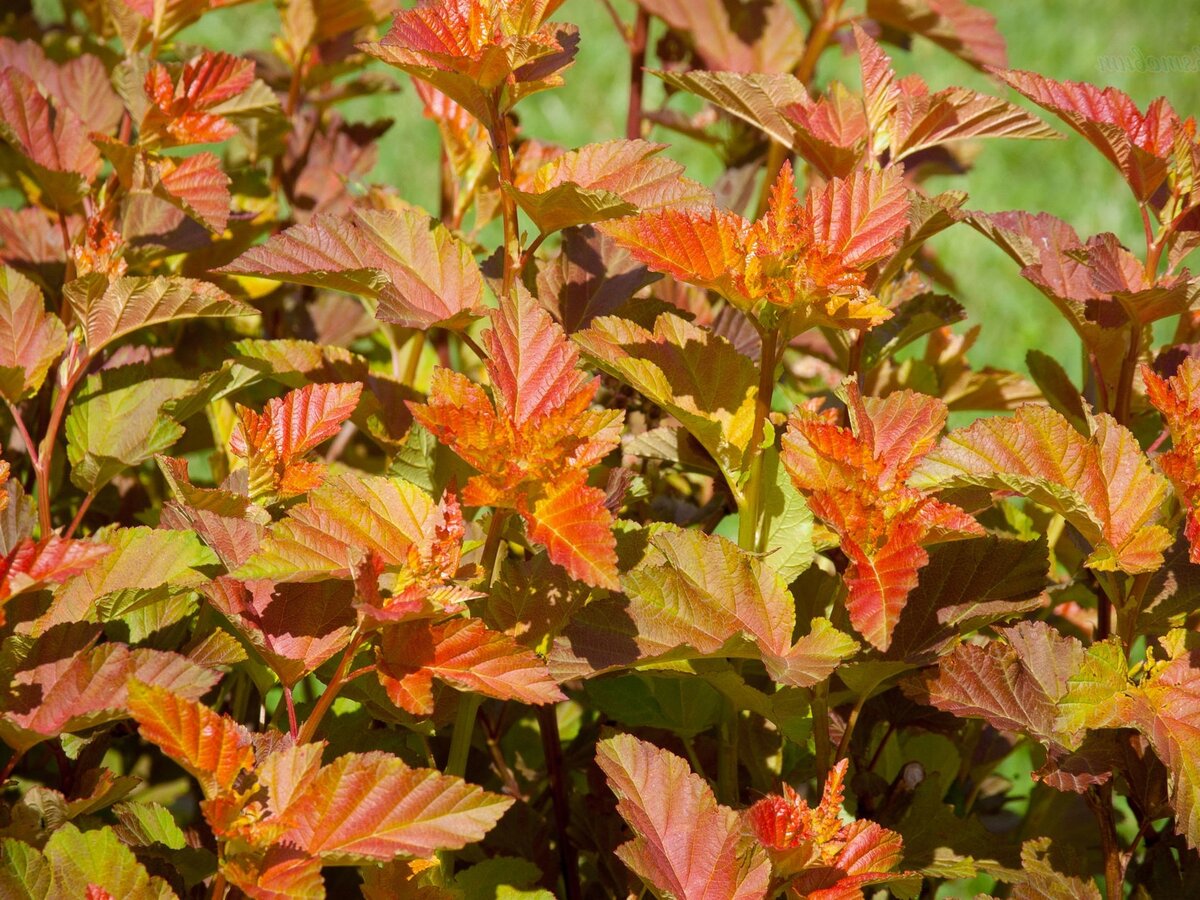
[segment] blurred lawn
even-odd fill
[[[1200,5],[1194,0],[1058,0],[974,0],[995,14],[1009,47],[1010,64],[1059,78],[1113,85],[1129,92],[1142,108],[1158,95],[1167,95],[1182,115],[1200,114]],[[973,172],[964,179],[945,179],[945,185],[969,191],[968,207],[985,210],[1022,209],[1051,212],[1073,224],[1082,235],[1114,230],[1136,253],[1142,245],[1141,228],[1131,196],[1109,163],[1073,132],[1067,140],[1050,142],[985,141]],[[958,297],[984,329],[972,362],[1024,369],[1025,350],[1033,346],[1056,356],[1077,376],[1081,367],[1075,337],[1040,294],[1020,278],[1013,263],[970,228],[961,225],[938,237],[933,244],[958,282]],[[600,0],[569,0],[555,18],[579,23],[582,39],[577,65],[566,72],[566,87],[534,96],[518,107],[525,132],[569,146],[622,136],[627,98],[627,54]],[[412,90],[396,95],[358,100],[344,106],[348,119],[390,117],[397,122],[383,140],[374,179],[396,185],[408,199],[432,209],[437,197],[436,128],[424,118]],[[265,45],[278,24],[270,3],[215,12],[180,37],[235,52]],[[1000,90],[986,78],[929,42],[917,40],[911,54],[891,53],[900,73],[918,72],[936,89],[958,83],[994,93]],[[664,132],[650,136],[680,143],[669,152],[687,165],[693,177],[711,183],[720,165],[708,150]],[[828,54],[823,58],[820,78],[840,77],[857,87],[855,62]],[[1148,64],[1164,56],[1194,71],[1153,72]],[[633,8],[630,0],[617,0],[617,8],[629,19]],[[657,103],[657,82],[650,85],[647,103]]]

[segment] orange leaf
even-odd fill
[[[612,590],[619,590],[615,539],[612,532],[613,516],[605,506],[605,492],[598,488],[587,486],[585,472],[574,470],[549,486],[533,501],[532,509],[521,509],[531,538],[545,546],[551,561],[563,566],[572,577],[591,585]]]
[[[197,702],[184,699],[164,689],[151,686],[132,680],[129,686],[129,709],[134,719],[138,721],[142,738],[154,744],[199,780],[207,796],[212,797],[219,791],[228,791],[240,773],[254,765],[254,757],[250,736],[245,728],[232,719],[218,714]]]
[[[553,703],[565,699],[541,659],[507,635],[489,630],[481,620],[457,618],[440,625],[422,621],[385,627],[377,655],[379,680],[395,703],[414,715],[431,715],[433,711],[432,679],[436,678],[461,690],[478,692],[491,697],[533,704]]]
[[[917,572],[929,561],[923,545],[950,538],[983,534],[982,528],[962,510],[936,500],[907,484],[917,464],[932,448],[947,418],[947,408],[942,401],[909,391],[896,392],[881,400],[861,397],[856,382],[845,386],[852,429],[848,430],[835,424],[830,415],[799,409],[793,414],[783,444],[782,460],[798,490],[805,495],[813,512],[837,532],[850,564],[845,573],[848,611],[855,628],[877,648],[886,650],[907,597],[917,583]]]
[[[577,517],[585,510],[605,532],[611,527],[612,515],[601,504],[577,503],[572,510],[544,505],[549,495],[558,503],[583,496],[564,484],[585,491],[586,471],[617,446],[623,413],[588,409],[598,382],[578,370],[578,351],[548,314],[524,291],[515,299],[504,299],[493,315],[493,328],[483,336],[488,353],[487,367],[494,389],[494,400],[460,373],[435,369],[427,404],[409,404],[415,419],[480,472],[469,480],[463,492],[464,503],[476,506],[488,505],[520,511],[534,540],[551,542],[554,562],[568,566],[573,575],[597,586],[615,584],[615,558],[606,540]],[[566,533],[556,530],[564,524],[571,525]]]
[[[254,499],[267,498],[273,501],[307,492],[320,484],[324,473],[324,465],[302,461],[302,457],[321,443],[337,434],[343,422],[352,415],[361,395],[361,382],[312,384],[270,401],[262,414],[237,406],[238,421],[230,440],[230,452],[246,459],[249,468],[250,496]]]

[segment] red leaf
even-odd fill
[[[224,231],[228,220],[231,197],[229,188],[230,178],[226,175],[218,158],[210,153],[201,153],[176,161],[164,157],[159,163],[158,173],[162,189],[172,198],[180,203],[185,211],[196,218],[212,231],[219,234]]]
[[[434,370],[428,404],[409,404],[415,418],[481,473],[469,479],[463,493],[464,503],[518,510],[526,520],[534,540],[548,540],[553,546],[552,557],[590,584],[610,586],[616,582],[615,557],[607,540],[593,525],[609,530],[613,517],[602,505],[593,503],[584,483],[587,469],[599,462],[618,443],[622,414],[618,411],[595,412],[588,409],[598,383],[577,370],[578,351],[548,314],[523,291],[514,299],[504,299],[493,317],[494,327],[484,335],[488,371],[495,389],[494,405],[482,389],[460,374],[442,369]],[[579,516],[593,513],[598,517],[590,524]]]
[[[307,225],[296,225],[271,237],[265,244],[248,250],[218,272],[253,275],[343,291],[379,299],[378,318],[407,327],[424,329],[435,325],[460,329],[483,313],[483,279],[469,247],[442,225],[413,207],[397,210],[355,210],[348,219],[327,215],[313,216]]]
[[[1079,433],[1064,416],[1047,407],[1028,404],[1019,408],[1013,417],[982,419],[971,426],[951,433],[923,462],[913,481],[925,488],[972,485],[1017,492],[1062,514],[1094,548],[1086,564],[1101,571],[1150,572],[1162,566],[1162,552],[1171,542],[1171,534],[1160,522],[1168,482],[1152,470],[1133,435],[1108,415],[1095,415],[1090,437]]]
[[[101,155],[88,138],[88,129],[70,109],[55,107],[39,92],[35,82],[14,68],[0,68],[0,137],[29,162],[41,191],[46,193],[49,206],[65,210],[74,206],[90,182],[100,173]]]
[[[464,691],[472,691],[503,700],[517,700],[532,704],[554,703],[565,699],[540,658],[507,635],[489,630],[481,620],[456,618],[440,625],[420,621],[385,627],[377,655],[379,680],[395,703],[414,715],[431,715],[433,711],[432,680],[436,678]]]
[[[1150,402],[1160,411],[1172,438],[1172,448],[1156,457],[1157,466],[1170,478],[1186,507],[1186,534],[1189,544],[1189,558],[1194,564],[1200,562],[1200,454],[1200,361],[1188,356],[1174,375],[1165,380],[1145,365],[1141,370]]]
[[[748,900],[765,896],[772,871],[765,853],[744,836],[737,813],[717,802],[706,781],[693,773],[682,758],[625,734],[598,742],[596,761],[618,799],[617,810],[634,831],[635,838],[619,847],[616,855],[648,885],[671,896],[693,900]]]
[[[1163,182],[1182,121],[1164,98],[1158,98],[1143,114],[1128,95],[1112,86],[1102,89],[1084,82],[1059,81],[1031,72],[1014,70],[996,73],[1021,94],[1058,116],[1102,152],[1124,177],[1139,200],[1148,200]]]
[[[867,15],[886,25],[926,37],[972,64],[982,67],[1005,67],[1007,63],[1005,43],[996,26],[995,17],[983,8],[958,0],[867,0]]]
[[[47,583],[61,583],[89,568],[112,550],[111,546],[91,541],[65,539],[55,534],[35,543],[31,538],[24,539],[0,561],[0,601],[19,593]]]
[[[179,654],[146,649],[131,650],[123,644],[107,643],[91,648],[97,634],[94,625],[55,626],[36,639],[26,653],[15,663],[9,694],[4,701],[0,733],[13,748],[23,749],[66,732],[78,731],[126,716],[131,702],[125,686],[132,677],[196,698],[208,690],[219,679],[216,673],[200,668]]]
[[[811,219],[814,240],[823,252],[840,257],[845,266],[866,266],[887,256],[896,249],[897,242],[908,227],[909,200],[898,170],[889,168],[882,171],[857,171],[845,179],[835,178],[808,195],[807,211]]]
[[[203,593],[216,609],[228,618],[251,645],[257,649],[285,686],[290,687],[340,651],[349,640],[356,620],[352,604],[355,588],[348,582],[331,580],[308,584],[276,584],[268,579],[243,582],[222,575],[204,587]]]
[[[797,202],[791,165],[785,164],[771,189],[766,214],[753,225],[734,213],[708,209],[654,211],[599,226],[649,267],[698,286],[715,290],[744,312],[758,316],[756,305],[760,300],[793,312],[796,321],[789,326],[789,334],[819,324],[837,328],[865,328],[888,319],[892,313],[866,291],[863,269],[895,249],[895,240],[908,229],[909,200],[896,172],[857,173],[811,190],[804,208]]]
[[[152,102],[142,124],[143,132],[177,144],[201,143],[223,141],[237,133],[236,127],[224,117],[210,110],[246,91],[254,81],[254,62],[223,52],[205,51],[185,64],[176,83],[172,84],[170,72],[163,64],[155,63],[147,73],[144,85],[145,92]]]

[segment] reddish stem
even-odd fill
[[[298,729],[294,699],[291,686],[284,686],[283,690],[289,721],[289,732],[294,742],[298,736]]]
[[[335,672],[297,736],[297,743],[306,743],[312,740],[321,721],[326,714],[347,680],[346,674],[355,654],[366,636],[357,628],[346,648]]]
[[[649,16],[645,9],[639,6],[637,12],[632,35],[629,41],[630,61],[630,76],[629,99],[626,127],[626,137],[630,140],[640,139],[642,134],[643,99],[644,91],[644,69],[648,34]]]
[[[92,490],[87,493],[70,525],[64,535],[64,538],[69,539],[73,536],[80,526],[86,513],[96,496],[96,491]]]

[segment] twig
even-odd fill
[[[552,797],[562,878],[568,900],[581,900],[582,892],[579,874],[577,853],[569,836],[570,811],[561,742],[558,728],[555,704],[548,704],[537,707],[537,716],[545,754]]]
[[[630,56],[630,75],[629,98],[626,126],[626,136],[630,141],[642,138],[643,99],[644,95],[644,72],[649,22],[649,15],[644,8],[638,5],[633,31],[628,41]]]

